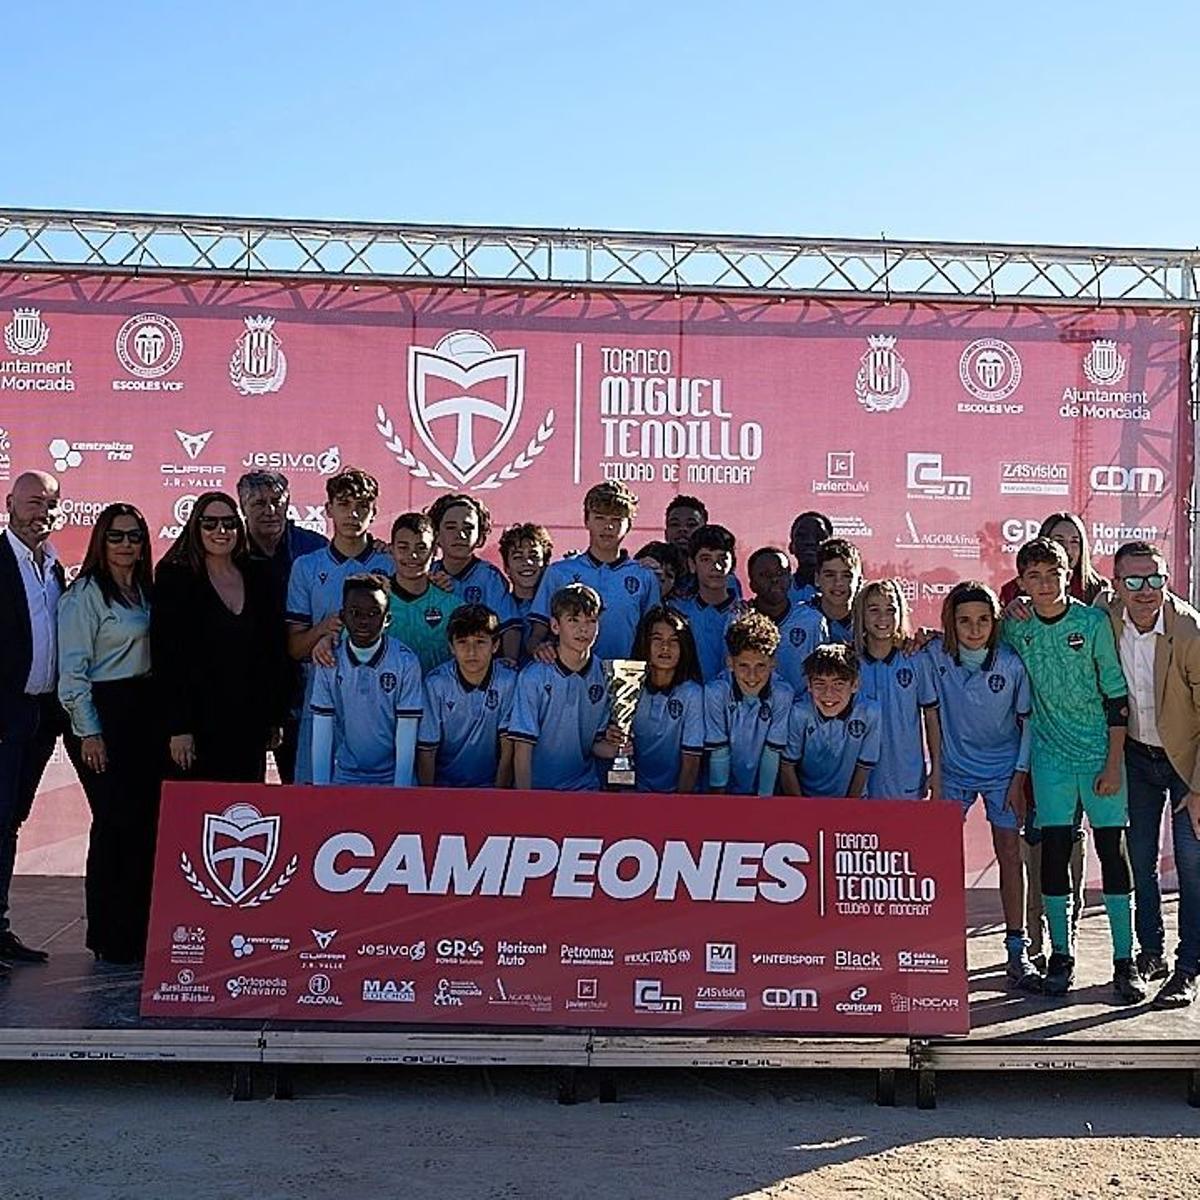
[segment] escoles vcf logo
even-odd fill
[[[253,908],[272,899],[293,879],[298,866],[298,856],[293,855],[278,877],[263,890],[273,872],[279,850],[281,820],[280,816],[265,816],[253,805],[240,803],[231,806],[220,814],[205,813],[202,830],[201,861],[209,880],[216,890],[199,877],[186,851],[180,853],[180,868],[191,887],[208,902],[218,907]]]
[[[495,489],[518,476],[542,453],[554,430],[554,412],[550,409],[524,449],[498,469],[493,465],[509,445],[521,421],[525,405],[525,350],[518,348],[499,350],[489,338],[475,330],[457,330],[442,337],[434,347],[410,346],[408,353],[408,407],[414,433],[434,462],[425,462],[404,444],[382,405],[377,408],[377,427],[399,464],[434,488],[469,487],[473,490]]]

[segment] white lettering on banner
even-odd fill
[[[472,859],[462,835],[440,835],[430,861],[421,834],[398,833],[380,859],[372,839],[362,832],[346,831],[330,836],[317,850],[313,864],[314,881],[325,891],[339,893],[361,890],[369,894],[381,894],[398,887],[412,894],[522,896],[531,881],[553,877],[550,893],[553,898],[590,898],[597,890],[613,899],[631,900],[653,893],[654,900],[674,901],[681,886],[691,899],[705,901],[795,903],[806,894],[808,882],[800,866],[812,861],[807,847],[795,842],[743,842],[703,841],[696,856],[687,841],[667,840],[660,847],[639,838],[622,839],[605,846],[601,839],[495,835],[487,836]]]
[[[927,916],[937,896],[937,883],[931,876],[919,876],[914,867],[911,850],[890,850],[881,846],[879,834],[867,833],[858,834],[834,833],[834,871],[838,913],[845,915],[857,914]]]
[[[599,389],[599,417],[603,435],[602,468],[605,479],[644,482],[668,477],[664,466],[672,463],[670,479],[679,481],[678,463],[688,463],[686,476],[689,483],[730,484],[745,485],[753,482],[754,466],[763,455],[763,427],[756,421],[739,422],[725,404],[722,379],[672,375],[670,350],[602,347],[600,351],[604,373]]]

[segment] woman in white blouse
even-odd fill
[[[144,517],[134,506],[119,503],[107,506],[97,520],[79,576],[61,598],[58,612],[60,669],[59,697],[81,742],[82,782],[92,814],[86,873],[87,944],[100,962],[135,963],[144,957],[162,767],[161,740],[150,679],[150,607],[151,571],[149,533]]]

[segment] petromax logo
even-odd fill
[[[298,856],[293,855],[282,872],[268,888],[261,890],[271,874],[278,855],[281,817],[265,816],[253,805],[243,803],[233,805],[220,814],[204,814],[201,863],[216,891],[200,878],[185,851],[180,854],[180,868],[193,890],[209,903],[217,907],[253,908],[272,899],[292,881],[298,867]]]
[[[260,395],[279,391],[287,376],[287,361],[279,337],[274,331],[275,318],[261,315],[244,317],[245,330],[238,338],[229,363],[229,375],[231,383],[243,396]]]
[[[488,470],[508,446],[520,422],[524,408],[525,351],[521,349],[499,350],[485,335],[473,330],[458,330],[444,336],[432,349],[418,346],[408,348],[408,405],[413,431],[435,463],[425,462],[404,444],[382,404],[377,407],[377,430],[398,463],[416,478],[435,488],[469,487],[474,490],[494,489],[518,477],[544,450],[554,431],[554,412],[551,408],[523,451],[497,469]]]

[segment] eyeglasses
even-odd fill
[[[1155,590],[1160,590],[1164,588],[1167,581],[1167,575],[1160,573],[1152,573],[1147,575],[1129,575],[1121,578],[1117,581],[1122,583],[1131,591],[1136,592],[1141,591],[1145,586]]]
[[[141,545],[145,540],[145,536],[140,529],[120,529],[110,528],[105,533],[105,541],[112,546],[127,542],[133,545]]]
[[[212,517],[204,516],[199,519],[200,528],[206,532],[214,532],[219,529],[225,532],[236,532],[238,528],[238,518],[234,516],[222,517]]]

